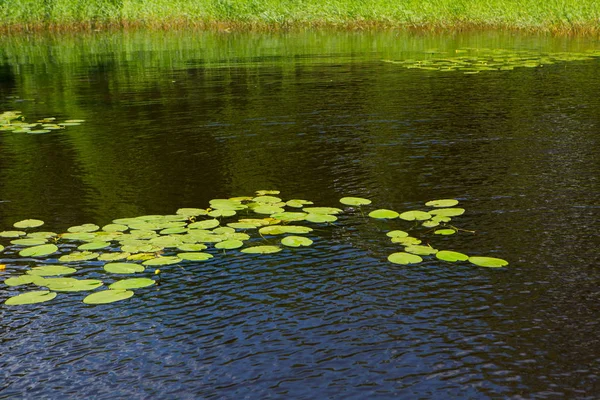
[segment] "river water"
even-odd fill
[[[11,230],[14,222],[31,217],[45,220],[44,230],[62,232],[70,226],[86,223],[107,224],[117,218],[173,213],[180,207],[208,207],[209,199],[253,195],[256,190],[277,188],[285,199],[310,199],[317,205],[338,207],[341,196],[362,196],[374,201],[370,209],[419,210],[427,200],[456,198],[467,211],[455,224],[470,231],[435,239],[435,245],[469,254],[502,257],[511,263],[505,268],[484,268],[465,263],[447,264],[430,257],[422,264],[405,266],[389,263],[386,256],[402,248],[387,239],[385,231],[412,227],[403,221],[375,221],[350,208],[337,222],[314,231],[312,247],[253,257],[233,251],[205,262],[163,268],[160,286],[137,290],[133,298],[101,307],[82,304],[83,294],[69,293],[44,304],[0,307],[0,398],[310,399],[597,398],[600,388],[600,314],[598,249],[600,93],[600,58],[556,62],[542,67],[472,73],[405,68],[400,60],[450,56],[484,48],[557,54],[600,50],[598,40],[483,33],[436,35],[391,32],[250,34],[183,32],[121,34],[98,32],[79,36],[18,36],[0,38],[0,112],[20,110],[29,122],[45,117],[86,120],[81,125],[38,135],[0,131],[0,230]],[[9,239],[0,238],[6,249],[0,253],[0,281],[36,263],[11,252]],[[25,290],[0,283],[0,302]]]

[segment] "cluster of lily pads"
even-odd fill
[[[427,59],[387,60],[381,61],[400,65],[406,68],[446,72],[455,71],[461,71],[466,74],[476,74],[483,71],[504,71],[522,67],[535,68],[560,62],[590,60],[596,57],[600,57],[600,51],[581,53],[570,53],[566,52],[554,53],[538,53],[530,51],[511,51],[503,49],[462,48],[449,55],[434,51],[430,53],[437,56]]]
[[[10,131],[14,133],[43,134],[48,133],[54,130],[59,130],[64,129],[68,126],[74,126],[79,125],[85,120],[76,119],[66,120],[62,122],[57,122],[56,118],[50,117],[41,119],[33,123],[29,123],[25,121],[25,118],[20,111],[7,111],[0,114],[0,131]]]
[[[214,257],[210,248],[225,252],[230,251],[253,254],[267,254],[280,252],[285,248],[297,248],[313,245],[313,240],[306,236],[314,230],[305,224],[331,224],[338,220],[339,213],[360,211],[364,218],[362,207],[371,204],[371,200],[357,197],[345,197],[339,200],[347,209],[314,206],[311,201],[298,199],[285,201],[278,197],[279,191],[262,190],[251,196],[211,200],[209,208],[181,208],[171,215],[151,215],[117,219],[102,227],[89,223],[70,227],[63,233],[30,230],[41,227],[45,222],[37,219],[27,219],[14,223],[15,230],[0,231],[0,237],[10,242],[6,246],[0,245],[0,253],[17,254],[28,262],[38,264],[26,270],[24,274],[4,279],[6,286],[35,286],[47,289],[30,291],[11,297],[4,302],[8,305],[29,304],[50,301],[61,292],[92,291],[105,285],[101,279],[80,279],[69,276],[94,272],[100,267],[112,277],[146,273],[147,276],[119,279],[108,285],[108,289],[95,291],[84,298],[82,302],[90,304],[104,304],[126,299],[134,295],[133,290],[154,285],[161,271],[153,268],[181,263],[207,261]],[[424,234],[443,235],[455,234],[460,230],[450,224],[451,219],[464,213],[465,209],[455,207],[459,201],[451,199],[427,201],[428,211],[409,211],[401,213],[392,210],[374,209],[367,216],[381,220],[399,219],[412,222],[411,231],[425,230]],[[408,265],[423,262],[422,256],[434,256],[446,262],[465,261],[483,267],[500,267],[509,264],[504,260],[491,257],[470,257],[461,253],[445,250],[439,251],[429,245],[423,245],[421,239],[402,230],[388,230],[386,234],[392,242],[404,247],[403,251],[393,253],[387,258],[391,263]]]

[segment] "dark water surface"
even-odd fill
[[[436,247],[508,259],[511,265],[498,270],[429,260],[416,267],[387,263],[387,255],[400,249],[383,235],[386,230],[411,228],[409,222],[379,222],[350,213],[312,235],[314,247],[254,257],[232,251],[206,262],[164,268],[161,286],[137,290],[133,299],[104,306],[84,305],[80,293],[62,294],[49,303],[27,306],[0,306],[0,398],[161,398],[301,399],[596,398],[600,392],[600,311],[598,250],[600,94],[600,59],[577,61],[473,75],[406,69],[380,60],[422,57],[433,49],[451,54],[463,46],[558,52],[600,50],[598,41],[485,34],[458,36],[426,36],[391,33],[254,35],[185,33],[159,34],[102,34],[80,37],[18,37],[0,39],[0,111],[21,110],[30,122],[48,116],[87,120],[83,125],[40,136],[0,132],[0,232],[25,217],[46,220],[44,229],[62,233],[69,226],[85,223],[106,224],[116,218],[173,213],[180,207],[207,207],[210,199],[253,194],[255,190],[277,188],[285,198],[312,199],[317,205],[338,206],[339,197],[353,195],[371,198],[375,207],[400,211],[423,208],[425,200],[457,197],[467,212],[455,221],[458,226],[477,231],[436,239]],[[0,281],[32,264],[6,248],[0,255]],[[0,302],[24,290],[0,283]]]

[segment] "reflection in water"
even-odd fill
[[[82,126],[46,135],[0,134],[0,221],[4,230],[22,218],[41,218],[52,231],[87,222],[104,224],[118,217],[171,213],[180,207],[207,207],[209,199],[250,194],[259,189],[278,188],[288,198],[308,198],[320,204],[337,206],[339,197],[353,195],[371,198],[377,208],[412,209],[433,198],[459,198],[468,211],[459,224],[477,234],[440,238],[437,246],[473,254],[478,252],[510,259],[511,267],[497,270],[430,263],[423,267],[401,267],[384,261],[398,247],[383,238],[383,231],[407,226],[356,218],[322,233],[312,249],[251,258],[232,252],[208,262],[165,270],[161,285],[111,307],[83,305],[76,296],[60,296],[43,307],[0,308],[2,327],[1,396],[134,397],[220,398],[239,397],[407,398],[566,397],[592,398],[599,374],[595,245],[598,198],[597,130],[600,113],[598,60],[559,63],[542,68],[464,75],[402,69],[381,59],[410,58],[432,47],[447,51],[466,46],[583,51],[592,47],[584,41],[492,35],[440,37],[389,34],[311,34],[279,36],[209,35],[157,37],[109,35],[71,42],[44,38],[28,43],[22,38],[4,39],[0,72],[0,110],[17,109],[33,119],[49,116],[86,119]],[[5,254],[0,259],[9,272],[28,265]],[[12,291],[1,285],[1,301]]]

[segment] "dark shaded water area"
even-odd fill
[[[17,37],[0,39],[0,111],[21,110],[29,122],[45,117],[87,120],[81,125],[41,135],[0,132],[0,232],[25,217],[45,220],[44,230],[62,232],[69,226],[148,214],[171,214],[181,207],[207,207],[209,199],[249,195],[260,189],[279,189],[283,198],[309,199],[322,206],[338,206],[340,196],[359,196],[373,199],[373,207],[400,211],[422,209],[424,201],[455,197],[468,212],[455,220],[458,227],[477,231],[439,238],[432,245],[473,255],[491,255],[509,260],[506,268],[479,268],[467,263],[448,264],[430,258],[416,267],[390,264],[386,256],[402,248],[384,236],[387,230],[411,228],[405,221],[379,222],[352,212],[308,235],[316,242],[312,247],[253,257],[232,251],[205,262],[165,267],[158,287],[137,290],[132,299],[104,306],[83,305],[81,293],[62,294],[49,303],[18,307],[0,306],[0,398],[292,398],[299,399],[596,398],[600,392],[600,314],[598,250],[600,91],[600,59],[568,61],[538,67],[470,74],[407,69],[383,59],[427,58],[433,52],[452,55],[462,47],[572,53],[600,49],[596,40],[483,33],[447,36],[388,33],[301,33],[273,35],[184,32],[104,34],[76,37]],[[0,281],[33,264],[6,249],[0,255]],[[24,290],[0,284],[0,302]]]

